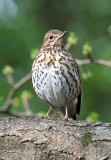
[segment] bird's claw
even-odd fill
[[[50,118],[50,117],[46,115],[47,116],[42,116],[42,118],[46,118],[46,119]]]

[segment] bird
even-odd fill
[[[44,37],[43,43],[40,50],[35,59],[32,66],[32,81],[33,87],[36,93],[41,100],[46,102],[50,104],[50,108],[45,117],[48,118],[52,109],[57,113],[58,111],[62,113],[63,117],[63,119],[67,120],[70,119],[76,120],[77,118],[77,114],[79,115],[80,114],[82,94],[82,87],[80,78],[79,69],[76,61],[74,57],[69,51],[65,49],[64,41],[64,37],[66,33],[66,31],[62,32],[62,31],[56,29],[52,29],[47,32]]]

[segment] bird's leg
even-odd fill
[[[49,118],[51,116],[49,116],[51,111],[53,107],[51,106],[46,115],[41,117],[44,118]]]
[[[68,114],[67,105],[66,108],[66,113],[63,119],[66,120],[68,120]]]

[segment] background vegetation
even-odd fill
[[[69,31],[66,37],[66,40],[70,32],[75,32],[79,39],[77,45],[71,47],[70,52],[78,59],[83,59],[87,58],[82,54],[82,47],[86,41],[89,41],[92,47],[92,51],[91,54],[93,58],[98,59],[111,60],[111,37],[110,33],[111,15],[111,0],[83,0],[44,0],[22,0],[24,1],[16,0],[0,0],[0,66],[1,70],[0,79],[0,107],[5,103],[10,87],[7,82],[7,78],[2,72],[4,66],[9,65],[14,69],[13,75],[15,83],[21,79],[21,78],[31,71],[33,61],[30,57],[30,53],[35,48],[39,49],[42,43],[44,34],[51,29],[59,29],[63,31],[65,30]],[[111,68],[107,67],[103,65],[95,64],[89,64],[86,66],[91,75],[87,80],[82,77],[82,70],[80,66],[81,77],[83,89],[83,100],[82,104],[81,113],[78,119],[87,119],[91,116],[98,120],[110,122],[111,120]],[[23,101],[24,93],[27,94],[24,90],[29,90],[28,97],[31,109],[34,113],[38,113],[47,112],[49,105],[41,101],[36,95],[32,87],[31,79],[15,94],[15,98],[11,109],[20,112],[24,112]],[[9,116],[9,115],[2,113],[1,112],[0,116]]]

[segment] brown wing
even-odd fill
[[[79,116],[80,113],[81,105],[82,93],[82,87],[78,96],[78,102],[76,108],[76,112]]]
[[[78,114],[79,116],[81,107],[82,91],[82,87],[80,84],[80,91],[78,97],[77,96],[78,101],[76,107],[76,112],[72,117],[75,121],[77,118],[76,119],[76,114]],[[80,77],[79,68],[77,63],[73,55],[67,51],[65,49],[65,53],[66,53],[68,57],[69,55],[71,59],[71,56],[74,61],[74,66],[76,70],[77,75],[78,74],[80,80]],[[80,82],[81,84],[81,79]]]

